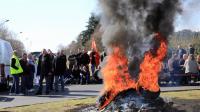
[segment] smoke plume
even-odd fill
[[[196,18],[200,18],[200,11],[199,13],[200,7],[199,8],[200,4],[199,0],[181,0],[182,10],[181,14],[177,16],[175,24],[177,26],[176,29],[177,31],[185,29],[198,30],[199,30],[200,25],[197,22],[198,19]]]
[[[180,10],[179,6],[180,6],[179,0],[99,0],[100,5],[102,10],[102,15],[101,22],[103,33],[102,41],[104,46],[107,48],[108,54],[111,53],[113,46],[117,46],[123,49],[124,53],[128,58],[130,63],[129,64],[129,69],[131,75],[139,73],[139,66],[142,59],[144,55],[144,52],[150,49],[156,50],[160,43],[153,39],[154,33],[159,32],[162,36],[166,38],[172,33],[174,29],[173,25],[176,13]]]

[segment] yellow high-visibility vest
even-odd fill
[[[20,64],[19,59],[15,54],[14,56],[13,54],[12,59],[14,58],[16,60],[15,65],[15,66],[19,68],[17,69],[16,69],[10,66],[10,74],[13,75],[19,74],[23,72],[23,70]]]

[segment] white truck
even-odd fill
[[[8,77],[10,76],[10,62],[12,55],[13,50],[11,44],[7,41],[0,39],[0,91],[5,90],[7,88],[8,84],[8,79],[9,81]]]

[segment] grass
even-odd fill
[[[0,112],[70,112],[71,109],[81,106],[86,105],[90,105],[94,103],[96,99],[97,98],[92,97],[92,98],[81,99],[73,100],[67,100],[55,102],[41,104],[37,104],[28,106],[16,107],[12,108],[0,109]]]
[[[91,98],[82,99],[74,100],[67,100],[56,102],[47,103],[43,104],[37,104],[28,106],[16,107],[12,108],[0,109],[0,112],[71,112],[72,109],[75,108],[86,105],[90,105],[95,103],[96,99],[97,98],[93,97]],[[192,91],[188,91],[170,92],[165,92],[161,93],[162,98],[163,97],[167,97],[171,98],[176,101],[177,99],[180,100],[186,100],[184,101],[200,99],[200,90],[190,90]]]
[[[189,90],[187,91],[170,92],[165,92],[161,93],[161,96],[164,97],[169,97],[173,99],[180,99],[189,100],[193,100],[200,99],[200,90]]]

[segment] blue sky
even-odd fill
[[[60,44],[64,45],[68,45],[72,40],[74,40],[81,31],[84,30],[91,12],[97,12],[98,8],[97,0],[0,0],[0,21],[7,19],[11,20],[5,24],[9,29],[17,34],[17,38],[20,38],[28,48],[29,51],[39,51],[43,48],[49,48],[55,51]],[[177,30],[183,29],[187,28],[196,30],[200,30],[200,12],[199,10],[200,4],[193,4],[189,2],[194,1],[199,2],[197,0],[181,0],[185,2],[184,6],[188,10],[184,10],[184,13],[176,19],[175,28]],[[21,34],[18,32],[24,32]]]

